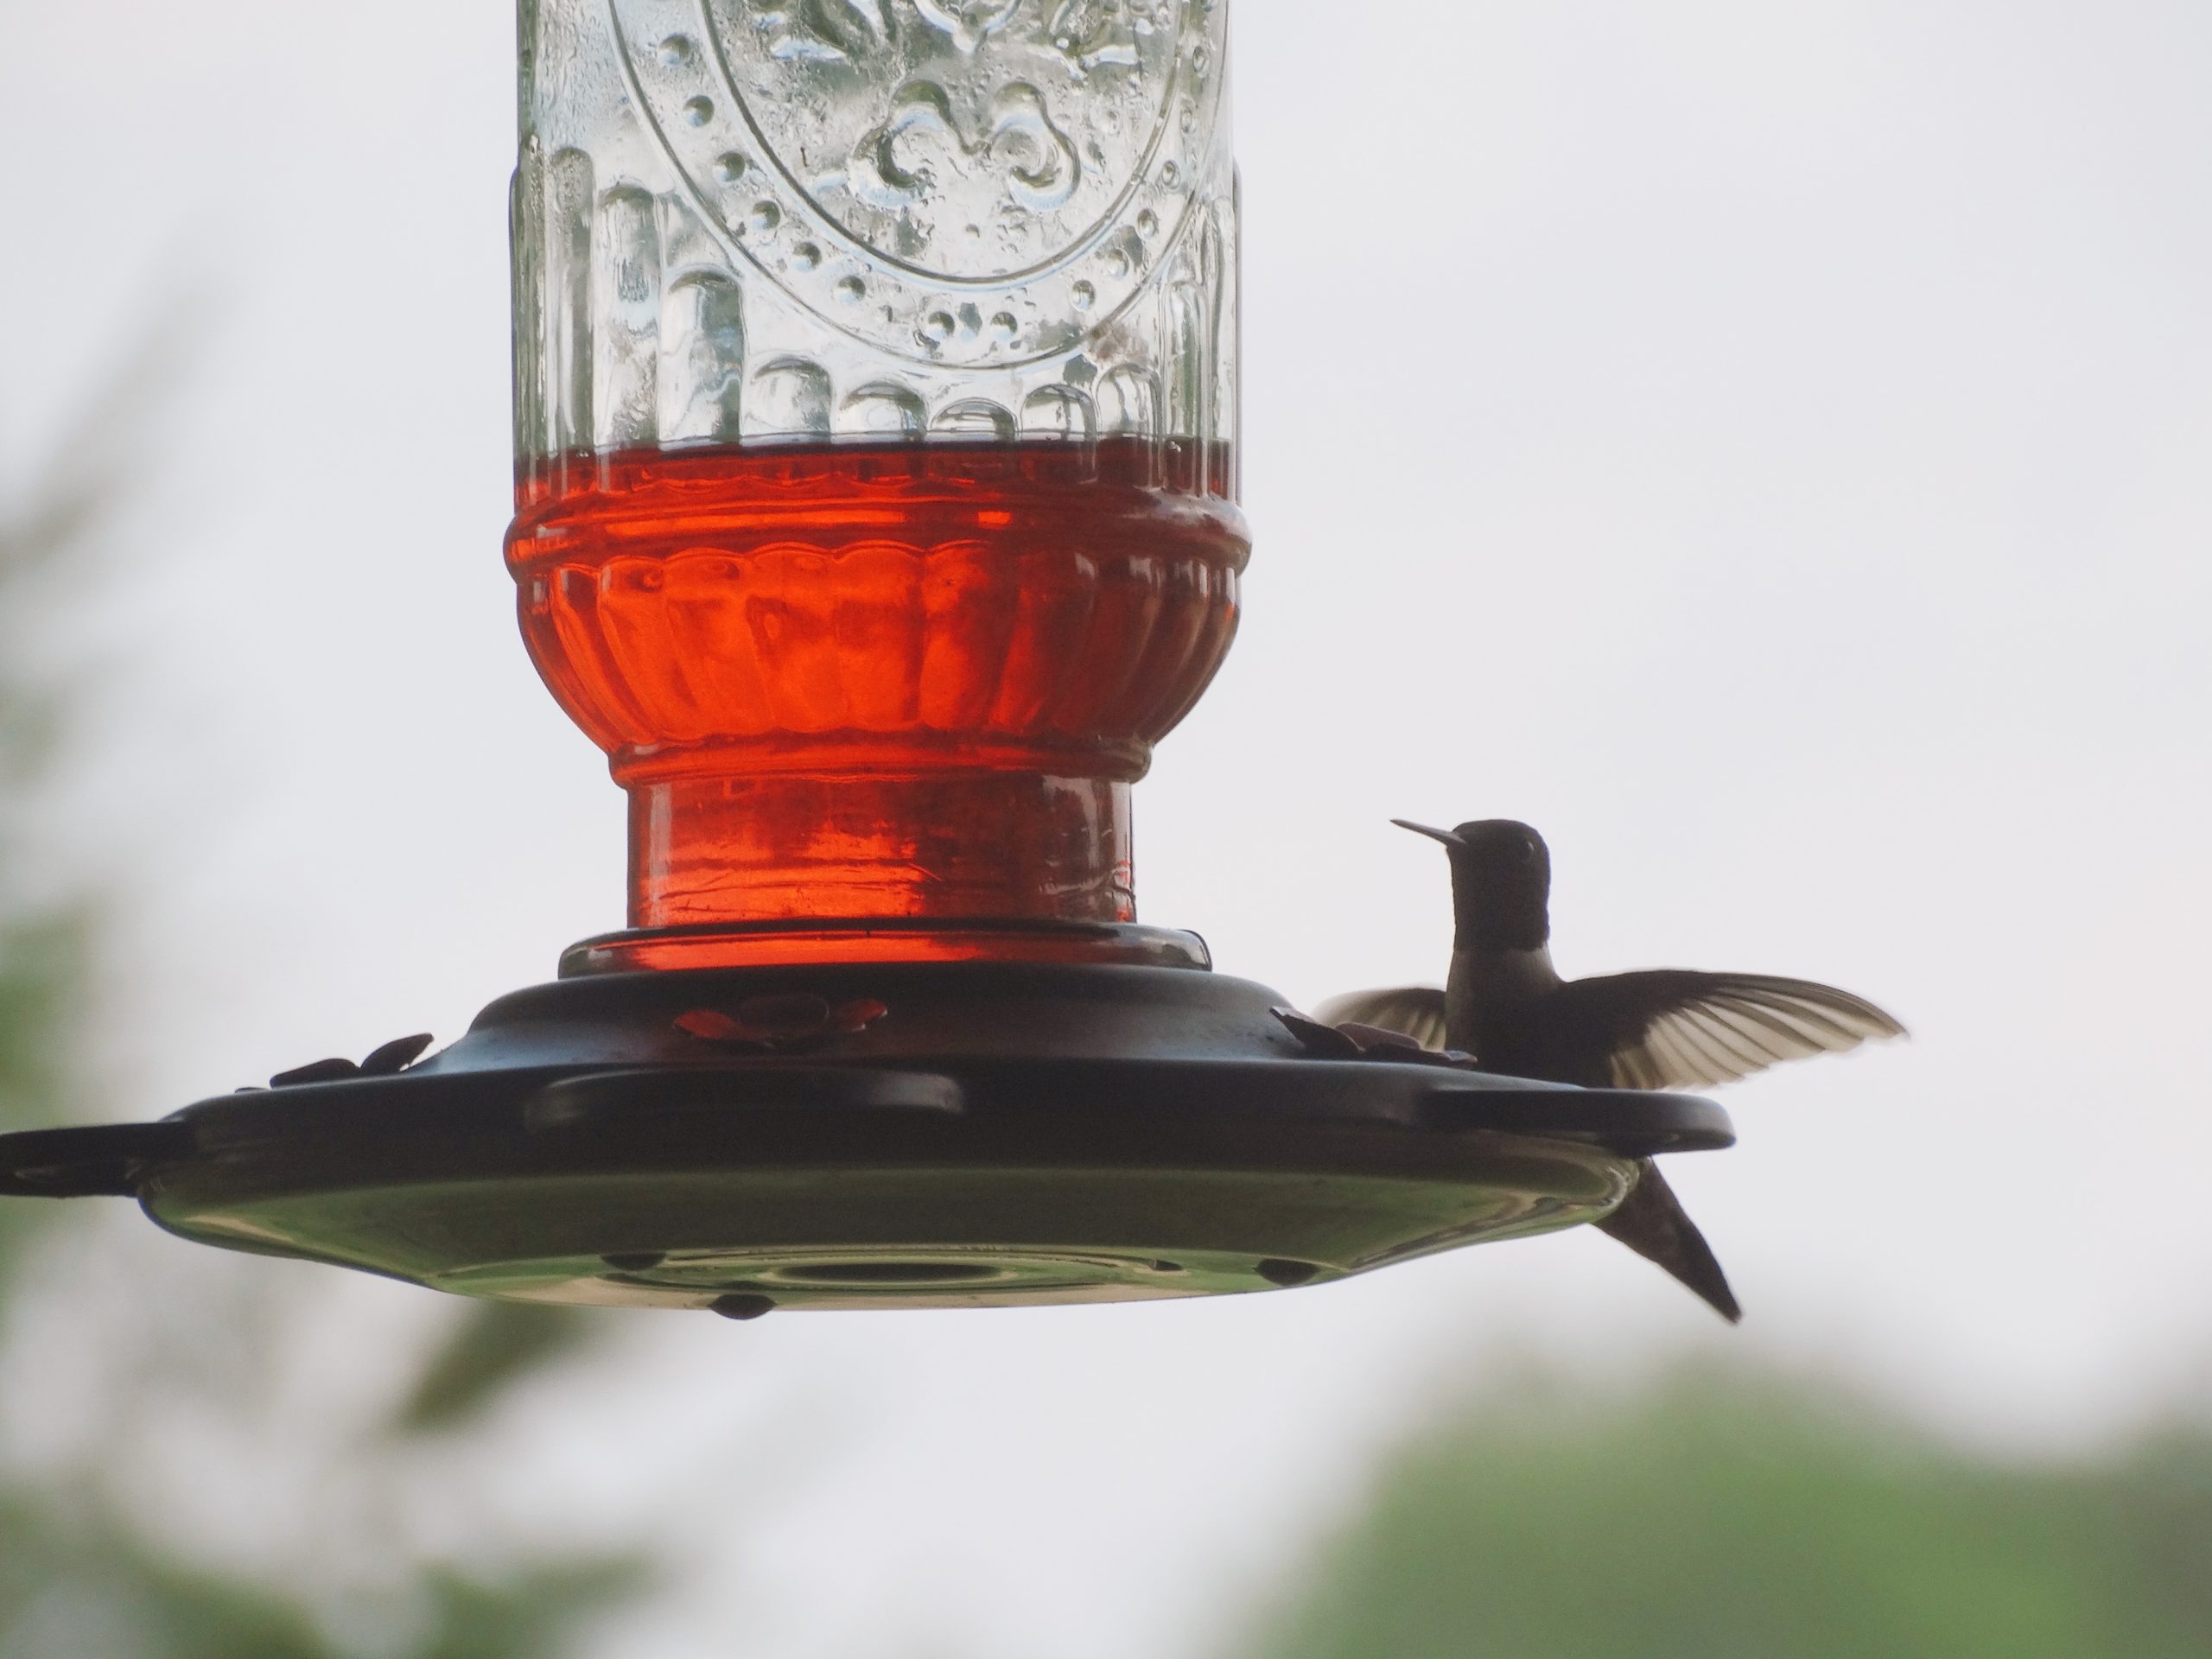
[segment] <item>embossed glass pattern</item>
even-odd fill
[[[1226,0],[522,0],[519,160],[513,190],[518,517],[508,543],[531,652],[563,706],[607,752],[632,802],[632,925],[642,928],[875,916],[1130,920],[1127,787],[1210,681],[1232,636],[1246,537],[1235,505],[1236,217],[1226,93]]]

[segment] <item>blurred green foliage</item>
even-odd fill
[[[448,1430],[467,1423],[499,1400],[517,1382],[573,1352],[605,1328],[605,1317],[580,1308],[506,1303],[475,1304],[424,1366],[395,1416],[394,1427],[404,1433],[423,1433]]]
[[[2212,1651],[2212,1438],[2179,1430],[2103,1459],[2061,1466],[2018,1466],[1947,1446],[1886,1414],[1802,1382],[1692,1370],[1631,1405],[1605,1406],[1531,1391],[1465,1403],[1389,1459],[1356,1517],[1304,1562],[1246,1654],[1256,1659],[1838,1659],[1926,1655],[1956,1659],[2197,1659]]]
[[[372,1650],[381,1659],[546,1659],[591,1615],[636,1592],[643,1573],[631,1559],[597,1557],[477,1571],[446,1560],[411,1560],[396,1533],[389,1548],[406,1582],[354,1630],[338,1630],[296,1585],[257,1582],[184,1561],[101,1497],[130,1484],[124,1467],[43,1485],[0,1468],[0,1659],[340,1659]],[[119,435],[143,420],[151,374],[138,364],[55,448],[56,462],[18,501],[0,496],[0,1130],[47,1126],[84,1113],[86,1055],[114,1049],[98,1041],[99,907],[94,893],[66,891],[38,857],[77,683],[48,648],[116,538],[123,457],[142,466],[144,451]],[[604,1325],[568,1311],[479,1305],[449,1325],[385,1426],[357,1448],[372,1472],[423,1434],[466,1433],[519,1382],[569,1357]],[[0,1330],[4,1330],[41,1232],[79,1223],[78,1205],[0,1198]]]
[[[92,970],[93,909],[86,895],[42,888],[32,870],[36,813],[53,774],[62,690],[55,664],[39,649],[54,619],[54,569],[71,557],[90,557],[115,493],[81,462],[90,423],[21,501],[0,499],[0,1131],[49,1124],[76,1104],[73,1056],[79,1052]],[[0,1266],[35,1219],[35,1206],[0,1203]]]
[[[279,1590],[189,1569],[118,1529],[62,1523],[52,1509],[0,1506],[0,1659],[352,1659],[362,1647],[333,1633]],[[404,1644],[396,1649],[381,1630],[375,1650],[419,1659],[537,1659],[556,1651],[580,1619],[633,1588],[638,1575],[625,1565],[604,1562],[539,1569],[483,1581],[443,1567],[426,1569],[391,1619],[405,1630]]]

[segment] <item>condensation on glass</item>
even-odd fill
[[[508,544],[531,654],[563,706],[607,752],[632,801],[631,925],[724,930],[819,918],[1130,921],[1128,787],[1208,683],[1230,642],[1248,538],[1236,505],[1237,221],[1226,92],[1227,0],[522,0],[520,156],[513,188],[518,515]]]

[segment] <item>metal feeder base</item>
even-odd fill
[[[0,1193],[133,1196],[163,1228],[204,1243],[357,1268],[460,1294],[524,1301],[702,1308],[743,1319],[777,1308],[959,1307],[1161,1299],[1313,1284],[1461,1245],[1550,1230],[1605,1217],[1627,1192],[1640,1157],[1730,1144],[1726,1114],[1698,1098],[1533,1084],[1440,1064],[1318,1052],[1272,1012],[1280,999],[1262,986],[1191,968],[964,963],[588,974],[503,996],[449,1049],[397,1071],[410,1046],[390,1044],[362,1065],[327,1061],[150,1123],[0,1136]]]

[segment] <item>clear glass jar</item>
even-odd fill
[[[507,544],[531,654],[562,705],[606,751],[632,802],[631,926],[687,930],[685,950],[640,961],[754,960],[797,922],[884,919],[1130,922],[1128,787],[1212,677],[1233,636],[1248,537],[1236,504],[1237,225],[1226,91],[1226,0],[521,0],[520,157],[513,189],[518,512]]]

